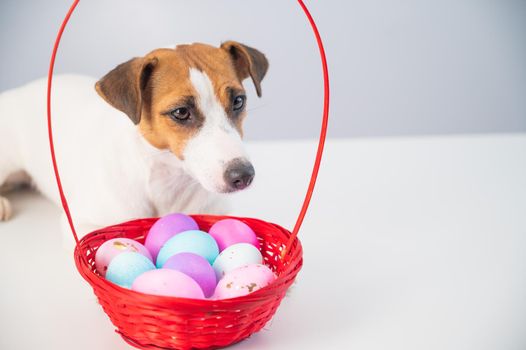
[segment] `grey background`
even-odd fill
[[[325,42],[331,71],[332,103],[330,135],[336,137],[504,132],[526,132],[526,0],[470,0],[412,1],[367,0],[359,1],[306,1],[317,22]],[[248,85],[250,115],[246,125],[248,139],[312,138],[318,133],[322,102],[322,79],[318,53],[309,25],[295,0],[82,0],[64,36],[57,64],[57,72],[80,72],[100,77],[120,62],[167,44],[199,41],[214,44],[231,38],[251,45],[266,53],[271,62],[271,68],[263,86],[263,99],[258,100],[252,87]],[[53,40],[61,20],[70,4],[70,0],[0,0],[0,92],[46,75]]]

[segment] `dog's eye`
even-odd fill
[[[185,121],[189,119],[191,114],[189,109],[185,107],[180,107],[170,112],[171,118],[177,121]]]
[[[233,109],[234,111],[238,111],[242,110],[245,104],[246,97],[242,95],[235,97],[233,101]]]

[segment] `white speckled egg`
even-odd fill
[[[239,243],[230,246],[221,252],[214,262],[213,267],[218,281],[227,273],[237,268],[248,265],[255,264],[262,264],[263,258],[259,250],[251,244],[247,243]]]
[[[125,252],[135,252],[143,255],[153,262],[152,256],[148,250],[140,243],[130,239],[124,238],[114,238],[116,239],[111,239],[102,244],[97,251],[95,257],[95,264],[96,268],[100,275],[105,277],[107,269],[111,261],[118,255]]]
[[[254,264],[252,265],[244,266],[231,271],[222,278],[217,285],[212,299],[223,299],[234,298],[244,296],[265,287],[271,283],[276,279],[275,275],[267,266],[259,264]]]

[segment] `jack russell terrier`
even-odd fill
[[[172,49],[157,49],[142,57],[132,59],[119,65],[98,81],[88,77],[73,75],[59,75],[54,78],[52,110],[56,152],[64,188],[79,234],[83,235],[97,228],[136,218],[158,216],[173,212],[202,213],[221,213],[225,211],[221,194],[241,190],[250,185],[255,173],[242,144],[242,127],[246,114],[246,97],[242,81],[250,76],[255,86],[257,95],[261,97],[261,82],[268,70],[268,61],[260,51],[234,41],[227,41],[218,48],[203,44],[180,45]],[[28,182],[56,203],[60,202],[52,171],[45,119],[46,80],[42,79],[0,94],[0,189]],[[0,195],[0,221],[9,219],[12,212],[9,201]],[[64,215],[62,223],[69,232]]]

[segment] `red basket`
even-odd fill
[[[259,220],[247,218],[237,218],[250,226],[256,233],[261,244],[261,249],[266,265],[278,274],[277,280],[267,287],[243,297],[215,301],[153,296],[134,292],[120,287],[100,277],[95,268],[95,254],[98,247],[108,239],[123,237],[134,239],[142,243],[150,227],[157,219],[141,219],[113,226],[96,231],[83,238],[75,250],[75,260],[79,272],[92,286],[102,307],[125,340],[136,346],[148,349],[154,343],[156,347],[181,349],[221,347],[240,341],[261,329],[272,317],[289,287],[293,282],[302,265],[302,249],[298,239],[294,242],[285,259],[281,259],[281,253],[287,240],[290,236],[290,232],[279,226]],[[227,217],[204,215],[193,215],[201,230],[207,231],[213,223]]]
[[[235,218],[248,224],[255,232],[260,242],[261,250],[266,265],[272,269],[278,277],[272,284],[246,296],[222,300],[199,300],[148,295],[122,288],[102,278],[95,267],[95,252],[107,240],[118,237],[126,237],[144,243],[145,235],[157,218],[140,219],[104,228],[91,233],[79,240],[77,236],[67,201],[62,188],[54,149],[51,116],[51,98],[52,82],[55,59],[62,34],[79,0],[75,0],[65,18],[58,33],[51,58],[48,79],[47,104],[49,139],[54,171],[63,207],[76,242],[74,257],[78,271],[92,287],[101,305],[124,340],[131,345],[143,349],[207,349],[227,346],[245,339],[262,328],[271,319],[302,266],[302,248],[297,236],[308,207],[315,185],[323,151],[327,128],[329,105],[329,92],[328,69],[322,41],[314,21],[302,0],[298,0],[312,27],[319,47],[323,69],[325,93],[323,119],[318,148],[309,186],[299,215],[292,233],[278,225],[251,218]],[[193,215],[201,230],[207,231],[217,221],[227,217],[208,215]]]

